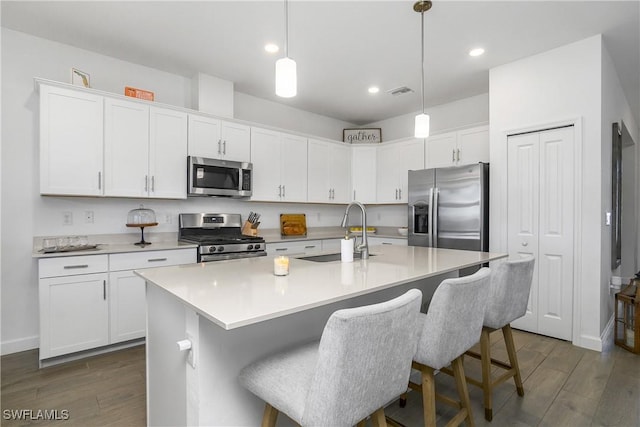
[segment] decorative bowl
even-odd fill
[[[398,233],[399,234],[402,236],[408,236],[408,228],[406,227],[401,227],[397,229]]]

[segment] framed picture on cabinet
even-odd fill
[[[90,88],[90,75],[85,72],[75,68],[71,68],[71,84],[81,86],[88,88]]]
[[[355,144],[360,143],[378,143],[382,142],[381,135],[381,128],[348,128],[343,130],[343,142]]]

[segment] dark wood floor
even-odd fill
[[[476,426],[640,426],[640,357],[617,347],[610,345],[601,353],[574,347],[570,343],[514,330],[514,335],[525,388],[525,397],[518,397],[512,382],[501,385],[494,395],[494,420],[490,424],[483,419],[482,394],[476,387],[469,387]],[[144,345],[126,350],[38,370],[37,351],[29,351],[1,357],[1,391],[2,425],[88,425],[146,426]],[[421,426],[423,421],[420,397],[417,393],[410,393],[408,406],[401,410],[395,402],[386,409],[386,414],[407,426]],[[7,410],[32,410],[35,417],[38,410],[68,411],[69,420],[47,422],[40,420],[29,421],[6,420]],[[447,375],[436,375],[438,390],[454,394],[454,382]],[[506,359],[506,352],[499,334],[492,334],[492,354]],[[472,358],[465,358],[465,368],[468,374],[479,376],[480,364]],[[449,408],[438,405],[438,425],[445,425],[451,412]],[[282,415],[277,425],[285,426],[292,424]]]

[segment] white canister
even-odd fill
[[[346,238],[341,240],[341,262],[353,262],[354,244],[354,240],[352,239]]]

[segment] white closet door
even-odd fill
[[[510,255],[533,254],[537,259],[528,307],[526,316],[512,323],[514,327],[570,341],[572,336],[573,278],[573,230],[574,208],[573,127],[563,128],[509,137],[508,142],[508,242]]]
[[[573,279],[573,230],[574,208],[573,128],[563,128],[540,133],[540,197],[538,274],[539,288],[538,302],[539,306],[539,333],[571,341],[572,335]]]
[[[517,328],[537,333],[538,325],[537,315],[538,301],[538,282],[537,278],[539,269],[538,256],[539,174],[539,134],[524,134],[508,138],[508,251],[510,256],[525,255],[535,255],[536,261],[532,285],[526,315],[511,324]]]

